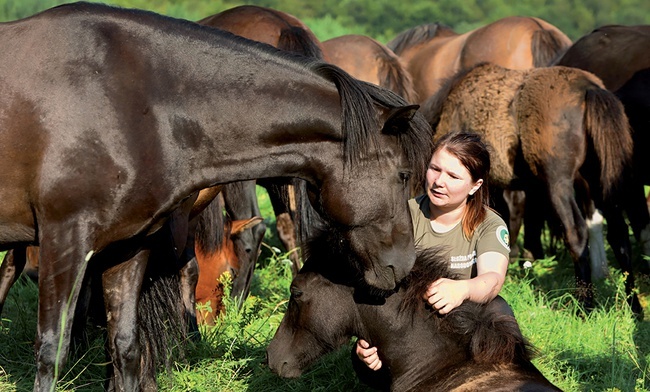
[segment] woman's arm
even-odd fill
[[[442,314],[446,314],[461,304],[464,300],[468,299],[474,302],[483,303],[487,303],[496,297],[500,291],[504,282],[508,264],[508,260],[506,256],[498,252],[492,251],[479,255],[477,259],[477,276],[468,280],[454,280],[443,278],[435,281],[430,285],[425,293],[425,299]]]

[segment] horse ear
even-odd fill
[[[233,221],[231,232],[231,234],[238,234],[242,232],[247,229],[251,228],[262,222],[264,219],[258,216],[255,216],[247,220],[239,220]]]
[[[382,131],[383,133],[388,134],[394,135],[401,132],[401,130],[408,126],[409,121],[410,122],[420,106],[418,105],[408,105],[389,109],[386,116],[387,118],[384,124]]]

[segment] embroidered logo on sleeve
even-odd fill
[[[502,225],[497,228],[496,233],[497,238],[500,243],[509,251],[510,251],[509,238],[509,233],[507,227],[506,227]]]

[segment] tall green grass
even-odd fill
[[[535,363],[545,376],[565,391],[621,391],[650,392],[649,362],[650,358],[650,324],[646,321],[636,321],[626,305],[622,276],[614,268],[607,279],[596,283],[597,308],[589,314],[584,313],[572,295],[573,265],[566,252],[560,247],[554,257],[536,261],[532,268],[524,269],[515,263],[510,266],[502,294],[513,308],[524,334],[539,351]],[[297,380],[286,380],[273,375],[265,365],[265,349],[280,321],[287,304],[291,274],[286,253],[280,250],[273,231],[270,207],[266,205],[264,191],[259,192],[269,230],[264,245],[264,258],[255,274],[250,296],[239,309],[234,300],[227,300],[225,316],[213,327],[201,326],[202,340],[196,343],[187,342],[189,355],[184,362],[177,362],[170,373],[160,372],[158,378],[160,391],[225,391],[229,392],[320,391],[369,391],[354,375],[349,358],[352,343],[325,357]],[[5,307],[0,330],[0,391],[31,391],[35,373],[33,347],[36,330],[37,287],[30,280],[20,280],[12,291]],[[104,357],[102,331],[90,326],[87,345],[70,356],[57,391],[102,391],[106,362]],[[647,275],[639,277],[639,292],[645,306],[649,286]]]

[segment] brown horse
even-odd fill
[[[423,102],[440,88],[444,81],[458,72],[483,62],[490,62],[506,68],[520,70],[549,65],[571,45],[571,40],[556,27],[538,18],[513,16],[504,18],[463,34],[458,34],[449,28],[438,24],[421,25],[401,33],[386,45],[405,62],[412,77],[419,102]]]
[[[201,19],[196,23],[225,30],[248,39],[268,44],[282,50],[319,59],[324,59],[324,51],[321,43],[307,25],[291,14],[265,7],[250,5],[244,5],[229,9],[214,15]],[[299,247],[299,230],[305,230],[310,223],[310,210],[306,207],[307,199],[303,183],[296,179],[290,182],[265,179],[259,179],[256,183],[266,188],[273,207],[279,239],[289,253],[289,257],[292,261],[292,270],[295,275],[301,266]],[[233,294],[246,298],[250,289],[250,280],[258,252],[241,252],[241,247],[252,250],[259,250],[264,233],[260,226],[241,234],[235,245],[242,263],[242,271],[251,271],[238,276],[233,282]],[[255,188],[255,181],[225,185],[223,193],[227,211],[235,219],[244,219],[260,215]]]
[[[300,177],[317,191],[312,202],[322,217],[344,232],[342,239],[359,258],[356,267],[370,285],[392,290],[408,273],[416,258],[407,203],[410,172],[420,180],[432,151],[432,131],[417,109],[390,91],[360,82],[330,63],[294,55],[216,29],[139,10],[131,10],[92,3],[75,3],[56,7],[26,19],[1,24],[0,107],[6,115],[0,118],[0,167],[0,250],[39,244],[39,291],[35,391],[52,391],[68,356],[71,324],[87,270],[100,270],[107,318],[107,351],[111,357],[113,388],[120,390],[155,389],[155,367],[149,363],[164,354],[141,345],[139,305],[148,307],[152,315],[174,316],[181,305],[164,310],[139,297],[162,276],[178,276],[178,255],[186,241],[190,213],[198,191],[219,184],[268,177]],[[160,285],[151,294],[180,297],[180,288]],[[160,335],[150,335],[153,340],[164,341]]]
[[[593,294],[588,256],[586,217],[590,217],[594,208],[594,200],[618,200],[615,188],[619,183],[624,169],[632,160],[632,140],[628,122],[622,104],[613,94],[604,89],[600,80],[588,72],[568,67],[550,67],[527,70],[510,70],[491,64],[483,64],[465,72],[461,72],[423,105],[423,112],[436,130],[436,137],[453,130],[466,129],[482,134],[493,150],[490,183],[499,189],[523,189],[529,202],[537,208],[548,205],[563,229],[562,235],[574,260],[579,297],[587,308],[591,308]],[[633,311],[641,311],[639,301],[632,292],[634,281],[631,265],[621,264],[621,268],[629,274],[626,281]],[[507,208],[502,213],[507,216]]]
[[[243,232],[257,225],[266,226],[262,223],[263,218],[256,216],[243,220],[233,220],[222,215],[223,204],[219,197],[200,215],[195,232],[194,249],[199,272],[195,293],[195,302],[197,306],[196,318],[198,323],[213,325],[215,318],[223,312],[223,302],[222,298],[224,291],[223,285],[220,281],[222,274],[229,273],[235,279],[239,274],[246,273],[252,274],[252,270],[241,270],[240,258],[235,247],[235,241]],[[200,305],[209,305],[211,309],[207,310]],[[239,293],[233,295],[239,298]]]
[[[385,45],[372,38],[361,35],[345,35],[327,40],[322,43],[326,56],[330,62],[340,67],[356,78],[392,90],[410,102],[415,102],[416,98],[411,77],[401,59],[396,55]]]

